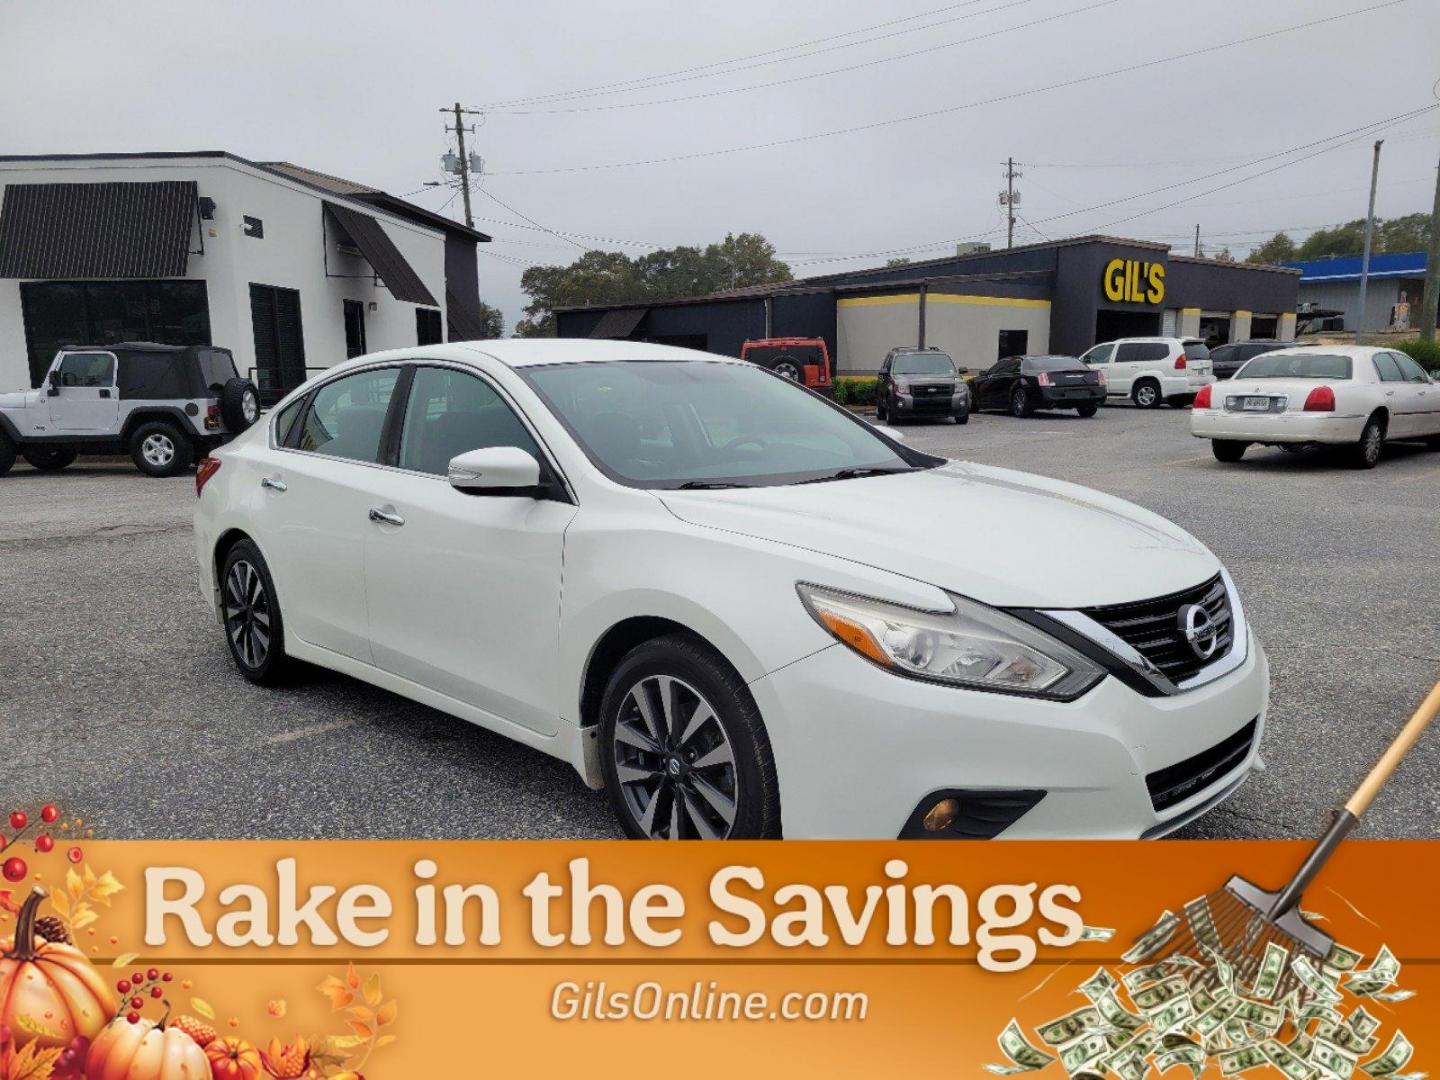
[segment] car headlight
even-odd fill
[[[796,588],[810,615],[837,640],[870,661],[897,674],[966,688],[1070,701],[1103,679],[1104,670],[1081,654],[1009,614],[949,593],[952,611],[925,611],[803,583]]]
[[[896,379],[894,384],[897,392],[902,394],[906,394],[910,392],[910,386],[907,380],[901,379]]]

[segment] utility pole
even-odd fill
[[[1359,288],[1359,310],[1357,315],[1355,331],[1355,344],[1361,344],[1365,325],[1366,301],[1373,234],[1375,205],[1378,180],[1378,171],[1383,140],[1377,140],[1374,145],[1372,172],[1367,215],[1364,231],[1362,261]]]
[[[1429,243],[1427,249],[1426,272],[1423,290],[1420,333],[1422,340],[1431,341],[1435,340],[1437,321],[1440,317],[1440,167],[1437,167],[1436,189],[1430,225]]]
[[[1200,237],[1201,231],[1201,227],[1198,223],[1195,228],[1194,257],[1199,258],[1201,254],[1201,242]]]
[[[1014,208],[1020,201],[1020,193],[1014,190],[1014,181],[1024,175],[1015,170],[1013,157],[1007,159],[1005,176],[1007,183],[1006,190],[1000,193],[1000,204],[1006,208],[1007,218],[1007,248],[1013,247],[1013,238],[1016,216]]]
[[[458,173],[460,180],[466,226],[474,229],[471,201],[470,180],[471,163],[465,147],[465,134],[467,130],[463,117],[467,115],[480,115],[479,110],[464,109],[458,101],[452,106],[440,109],[441,113],[454,113],[454,127],[445,127],[446,132],[453,132],[457,135],[458,147]],[[472,134],[475,129],[472,124],[468,129]]]

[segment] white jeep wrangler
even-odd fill
[[[0,477],[9,472],[18,454],[38,470],[63,470],[81,454],[129,453],[139,469],[152,476],[169,477],[187,470],[197,458],[255,423],[260,414],[258,391],[252,382],[239,376],[229,350],[213,346],[173,346],[150,343],[127,343],[98,346],[65,346],[58,353],[40,389],[0,395]]]

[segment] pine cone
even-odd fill
[[[62,920],[55,916],[46,916],[36,919],[34,925],[35,933],[51,943],[70,944],[72,940]]]

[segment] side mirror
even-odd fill
[[[515,447],[491,447],[464,452],[450,460],[447,472],[449,483],[457,490],[470,495],[516,496],[538,497],[542,490],[540,464],[530,453]]]
[[[59,391],[60,379],[59,371],[55,370],[50,372],[46,379],[47,385],[47,396],[58,396]]]
[[[963,376],[970,374],[970,369],[967,367],[958,367],[957,370],[958,375]]]

